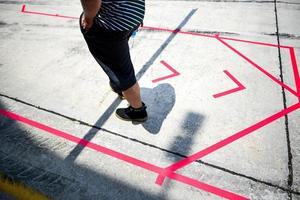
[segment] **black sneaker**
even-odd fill
[[[148,118],[146,108],[147,108],[143,102],[141,108],[134,108],[130,106],[126,108],[120,108],[116,110],[116,116],[121,119],[126,121],[141,122],[145,122],[147,119]]]

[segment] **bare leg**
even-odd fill
[[[116,116],[121,119],[126,121],[139,122],[144,122],[146,121],[148,117],[146,109],[147,108],[145,104],[141,101],[140,90],[140,88],[138,82],[136,82],[132,87],[122,92],[127,101],[129,102],[130,106],[126,108],[120,108],[116,110]]]
[[[136,82],[133,86],[128,89],[124,91],[123,90],[123,94],[126,99],[133,108],[140,108],[142,107],[142,103],[140,93],[140,88],[138,82]]]

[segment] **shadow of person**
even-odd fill
[[[176,97],[175,96],[175,91],[173,87],[169,84],[168,83],[164,83],[159,85],[152,89],[148,88],[141,88],[141,95],[143,100],[146,104],[148,108],[147,110],[148,114],[148,120],[144,123],[142,124],[145,129],[149,132],[153,134],[157,134],[160,130],[162,126],[163,122],[174,106]]]
[[[177,136],[176,136],[168,149],[173,152],[177,152],[179,154],[183,156],[187,156],[191,153],[194,142],[194,140],[197,135],[202,133],[199,131],[202,126],[205,119],[205,116],[199,113],[193,112],[189,112],[185,114],[185,117],[181,125],[181,130]],[[175,162],[182,158],[177,155],[167,154],[167,155],[170,159],[171,160]]]
[[[76,162],[70,162],[64,159],[66,152],[70,152],[75,147],[70,142],[66,142],[63,138],[57,138],[53,135],[51,136],[45,131],[33,126],[36,123],[24,125],[21,121],[19,117],[17,121],[3,114],[11,109],[16,110],[22,108],[26,108],[30,112],[36,111],[28,108],[11,100],[4,100],[12,104],[9,106],[3,103],[0,96],[0,200],[25,199],[68,199],[78,200],[95,199],[146,200],[162,200],[167,199],[161,197],[153,191],[146,190],[141,186],[137,184],[130,184],[125,180],[119,178],[105,170],[98,170],[92,166],[99,161],[100,164],[106,162],[111,164],[110,160],[105,161],[101,159],[96,162],[93,156],[100,156],[108,157],[100,154],[90,155],[85,158],[85,163],[94,163],[91,165],[88,164],[84,166]],[[77,158],[81,151],[79,151],[79,154],[74,157]],[[43,114],[39,116],[43,119]],[[4,188],[8,185],[8,189]]]

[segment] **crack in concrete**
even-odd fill
[[[293,171],[292,154],[291,150],[290,137],[288,120],[288,116],[286,114],[285,116],[285,128],[287,141],[288,159],[288,169],[289,173],[287,179],[288,177],[287,183],[288,181],[288,195],[290,200],[292,200],[292,193],[290,192],[292,188],[293,184]],[[276,28],[277,42],[280,47],[280,43],[279,24],[278,19],[277,4],[277,0],[274,0],[274,8],[276,24]],[[280,77],[281,82],[284,83],[283,70],[281,52],[281,50],[278,46],[278,57],[279,61]],[[286,97],[285,90],[282,86],[282,88],[283,106],[285,110],[287,107]]]
[[[159,150],[168,153],[184,158],[188,157],[187,155],[183,155],[183,154],[165,149],[155,145],[138,140],[109,130],[98,126],[92,125],[86,122],[67,116],[35,105],[29,103],[0,93],[0,96],[4,97],[9,99],[35,108],[58,116],[80,124],[91,128],[94,128],[113,135],[119,137],[129,140],[133,142],[141,144],[145,146]],[[274,188],[279,189],[292,195],[292,194],[296,195],[300,195],[300,192],[295,191],[291,188],[285,188],[275,184],[261,180],[258,179],[247,175],[236,172],[222,167],[205,162],[201,160],[196,160],[195,162],[211,167],[230,174],[233,175],[251,180],[252,181],[266,185]]]

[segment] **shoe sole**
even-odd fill
[[[117,117],[118,118],[124,121],[132,121],[133,123],[137,122],[138,123],[142,123],[147,121],[148,117],[147,117],[140,119],[131,119],[123,118],[118,115],[115,113],[115,114]]]

